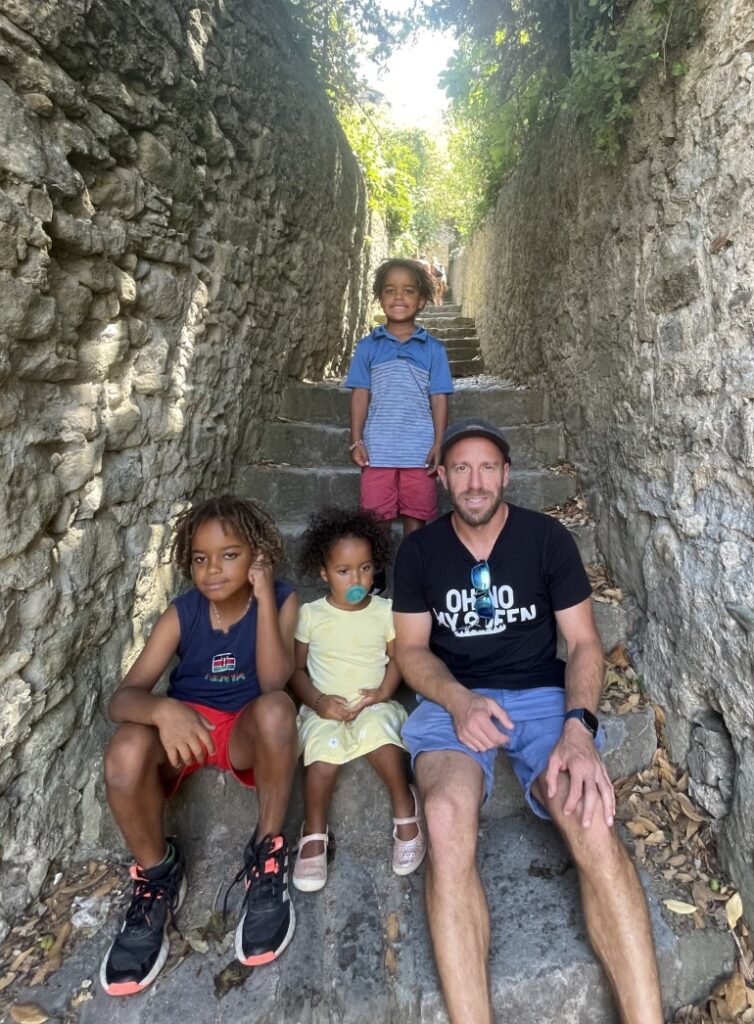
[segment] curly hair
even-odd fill
[[[193,539],[198,528],[210,520],[219,520],[225,528],[230,530],[241,540],[250,545],[255,552],[262,552],[273,565],[283,560],[284,554],[282,538],[270,515],[255,501],[230,495],[224,495],[220,497],[208,499],[178,515],[175,525],[175,534],[171,549],[171,557],[185,577],[191,579],[191,552]]]
[[[423,265],[413,260],[398,258],[392,258],[382,263],[376,270],[373,285],[373,294],[375,298],[379,299],[384,288],[387,275],[392,269],[404,269],[410,272],[414,277],[416,286],[420,295],[425,301],[430,303],[434,302],[435,285],[429,272]]]
[[[300,567],[304,573],[315,576],[326,563],[328,553],[336,543],[347,538],[354,538],[366,541],[371,546],[372,558],[377,569],[384,568],[392,555],[393,545],[389,530],[372,512],[356,508],[345,509],[334,507],[326,507],[310,516],[308,526],[303,535],[299,559]]]

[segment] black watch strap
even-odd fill
[[[596,737],[599,724],[597,717],[592,712],[585,708],[575,708],[568,711],[565,716],[566,720],[574,718],[578,719],[591,733],[593,738]]]

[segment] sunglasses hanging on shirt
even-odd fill
[[[471,581],[475,596],[474,610],[481,620],[490,620],[494,618],[495,610],[491,594],[491,575],[488,561],[484,560],[474,565],[471,571]]]

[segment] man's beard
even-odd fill
[[[481,497],[494,496],[494,492],[484,491],[464,491],[456,497],[453,492],[449,491],[450,502],[455,512],[467,525],[476,526],[486,525],[493,518],[503,502],[503,488],[501,488],[491,505],[476,512],[471,511],[460,504],[460,499],[467,496]]]

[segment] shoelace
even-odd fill
[[[178,897],[177,886],[170,879],[148,879],[139,874],[139,865],[132,865],[130,872],[135,884],[131,902],[126,913],[126,925],[131,928],[140,927],[144,922],[151,927],[150,911],[155,903],[165,900],[170,922],[175,926],[174,910]]]
[[[247,878],[247,888],[243,901],[248,904],[251,899],[260,902],[277,901],[279,888],[282,881],[282,863],[284,852],[284,842],[277,851],[272,849],[274,841],[272,837],[266,835],[258,845],[250,844],[245,863],[226,890],[223,905],[223,922],[225,922],[228,898],[235,885],[243,879]]]

